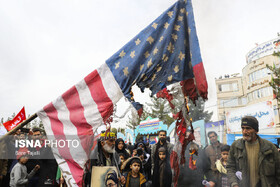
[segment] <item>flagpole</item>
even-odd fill
[[[23,127],[36,118],[37,118],[37,114],[36,113],[32,115],[24,121],[18,125],[10,131],[6,133],[6,134],[1,137],[0,136],[0,141],[5,138],[9,135],[13,134],[14,133],[18,130]]]

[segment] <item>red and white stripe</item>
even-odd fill
[[[75,148],[68,147],[60,148],[52,147],[54,155],[63,173],[63,175],[68,186],[82,186],[82,180],[85,164],[89,158],[91,141],[95,130],[101,125],[105,123],[112,114],[114,106],[123,95],[121,90],[113,75],[107,65],[108,64],[103,64],[101,67],[91,73],[76,85],[71,88],[62,95],[39,111],[37,114],[42,121],[49,139],[54,140],[62,139],[66,140],[73,137],[79,139],[81,147]]]

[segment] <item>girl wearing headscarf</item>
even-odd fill
[[[124,155],[125,160],[129,158],[130,156],[126,149],[126,144],[125,144],[123,139],[122,138],[118,138],[115,143],[115,150],[118,154],[121,153]]]

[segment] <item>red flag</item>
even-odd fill
[[[3,124],[7,130],[7,131],[11,131],[14,128],[19,124],[25,120],[26,118],[24,106],[19,113],[11,120],[4,123]]]

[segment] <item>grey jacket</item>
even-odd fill
[[[27,186],[28,182],[28,180],[37,172],[33,169],[28,175],[27,170],[27,169],[25,165],[21,164],[18,162],[13,168],[10,174],[10,187],[23,187]]]
[[[258,137],[260,146],[260,151],[258,157],[259,169],[260,183],[259,185],[263,187],[275,187],[280,186],[280,155],[277,150],[275,146],[270,142],[262,138]],[[248,187],[250,182],[249,177],[248,165],[247,160],[247,155],[245,146],[245,142],[242,138],[234,142],[231,146],[228,159],[227,166],[228,177],[229,183],[232,186],[236,184],[240,187]],[[242,181],[238,180],[235,173],[240,170],[242,173]]]

